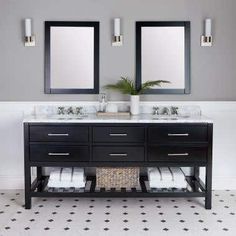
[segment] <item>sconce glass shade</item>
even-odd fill
[[[205,36],[208,37],[212,35],[212,20],[209,18],[205,20]]]
[[[25,18],[25,36],[27,37],[31,37],[32,36],[31,27],[31,19],[27,18],[26,20]]]
[[[25,45],[26,47],[31,46],[35,46],[35,37],[36,36],[32,35],[32,20],[30,18],[26,18],[25,21],[25,40],[24,38]]]
[[[120,18],[115,18],[114,21],[114,36],[120,36]]]
[[[212,19],[208,18],[206,20],[205,18],[205,23],[204,27],[205,27],[204,35],[201,36],[201,46],[204,47],[211,47],[213,45],[212,30]]]
[[[120,18],[115,18],[114,21],[114,34],[112,40],[112,46],[122,46],[123,44],[123,38],[121,34]]]

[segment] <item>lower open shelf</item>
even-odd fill
[[[96,178],[93,176],[88,176],[86,182],[85,188],[50,188],[47,186],[49,177],[45,176],[40,179],[35,179],[32,185],[30,195],[33,197],[38,197],[42,196],[49,197],[56,197],[60,196],[67,197],[205,197],[205,187],[203,183],[200,179],[196,179],[195,177],[191,176],[185,177],[188,184],[187,188],[181,189],[162,189],[155,189],[149,187],[149,182],[147,176],[140,176],[140,186],[136,188],[96,188]]]

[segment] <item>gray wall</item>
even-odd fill
[[[108,83],[115,82],[121,75],[133,78],[135,73],[135,21],[142,20],[190,20],[192,24],[191,59],[192,63],[191,70],[192,91],[191,95],[145,95],[142,100],[236,100],[236,45],[236,37],[235,28],[236,18],[235,14],[236,6],[235,0],[127,0],[41,0],[37,1],[27,0],[0,0],[0,101],[14,101],[75,100],[97,100],[97,95],[44,95],[44,20],[51,20],[95,20],[100,21],[100,81],[101,87]],[[206,16],[214,19],[214,46],[210,48],[200,48],[200,36],[203,31],[203,20]],[[36,48],[24,47],[22,20],[27,17],[32,17],[34,22],[34,29],[36,36],[37,44]],[[114,17],[121,17],[123,22],[124,47],[111,47],[111,37],[112,31],[111,22]],[[110,99],[115,100],[128,99],[128,97],[112,93]]]

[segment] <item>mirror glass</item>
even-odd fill
[[[99,78],[98,69],[99,60],[98,51],[98,42],[99,38],[98,33],[98,22],[46,22],[45,29],[45,33],[46,41],[45,39],[46,71],[46,93],[98,93],[98,82]]]
[[[148,93],[173,94],[190,93],[190,78],[189,74],[190,68],[189,54],[190,50],[189,46],[190,34],[190,22],[137,22],[136,27],[136,45],[137,49],[136,56],[137,56],[136,60],[137,85],[138,87],[143,83],[147,81],[158,80],[166,80],[171,82],[168,84],[164,83],[159,87],[154,87],[148,91]]]

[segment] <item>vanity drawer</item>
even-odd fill
[[[206,162],[207,158],[207,148],[205,147],[193,147],[173,146],[175,147],[169,146],[149,146],[148,149],[148,161],[168,161],[173,162],[171,161],[178,162],[176,161],[201,162]]]
[[[89,147],[87,146],[74,146],[58,145],[32,144],[30,146],[30,157],[31,161],[47,161],[51,162],[58,161],[64,161],[68,162],[73,161],[81,161],[81,162],[85,161],[89,161]]]
[[[94,147],[93,148],[93,161],[112,162],[118,161],[131,162],[140,161],[144,161],[144,147],[138,147],[134,146],[130,147],[116,146],[96,146]]]
[[[55,142],[88,142],[89,138],[89,134],[88,127],[76,126],[67,125],[59,126],[55,125],[45,126],[41,125],[39,126],[30,126],[29,133],[30,141],[33,142],[46,142],[50,141]]]
[[[174,126],[168,125],[170,126],[150,127],[148,130],[148,142],[153,143],[175,142],[207,142],[208,138],[207,131],[207,126],[203,125],[195,126],[182,125]]]
[[[145,138],[145,131],[144,127],[94,127],[93,130],[93,142],[103,143],[103,142],[107,143],[108,141],[109,143],[116,142],[138,142],[144,142]]]

